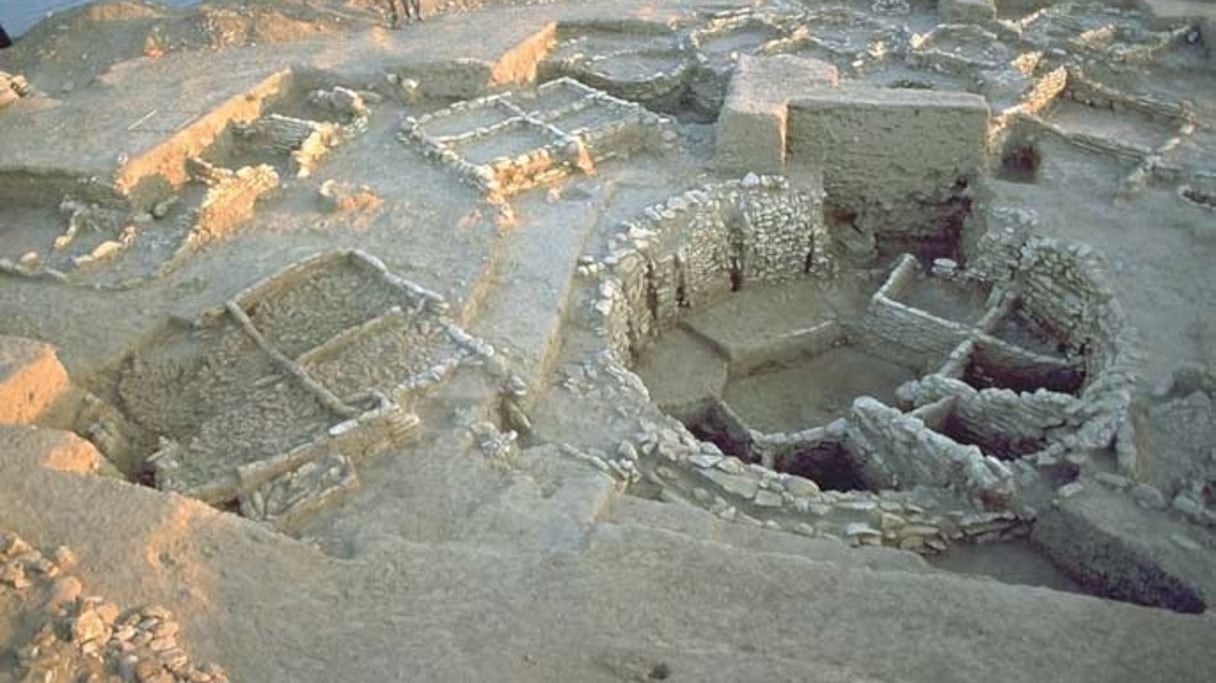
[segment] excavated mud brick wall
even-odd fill
[[[789,160],[824,167],[824,186],[831,204],[855,215],[853,225],[876,235],[881,242],[898,243],[940,239],[944,232],[939,207],[958,198],[959,190],[986,166],[989,108],[984,98],[974,94],[905,89],[843,88],[819,91],[791,100],[789,112]]]
[[[725,101],[716,125],[715,164],[723,171],[773,173],[779,172],[784,168],[787,147],[788,101],[790,93],[801,93],[838,85],[838,73],[835,66],[822,61],[786,55],[759,57],[741,55],[738,60]]]
[[[129,199],[132,206],[143,210],[164,199],[168,189],[180,187],[191,180],[190,160],[203,154],[232,125],[252,122],[262,116],[268,106],[292,90],[295,78],[291,70],[285,69],[271,75],[253,89],[234,96],[195,121],[189,126],[147,152],[131,160],[120,169],[114,184],[118,191]]]

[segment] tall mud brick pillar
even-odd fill
[[[743,55],[739,57],[725,101],[717,122],[715,161],[721,171],[739,173],[781,173],[785,165],[788,110],[788,103],[791,97],[824,88],[834,87],[839,82],[836,66],[818,60],[782,55],[756,57]]]
[[[843,88],[824,89],[793,99],[789,106],[789,154],[792,162],[823,167],[823,183],[832,211],[849,216],[856,231],[877,237],[877,243],[895,251],[930,251],[959,238],[959,217],[966,214],[968,187],[986,166],[986,142],[989,108],[984,98],[975,94],[911,89]]]

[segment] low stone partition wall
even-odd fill
[[[921,363],[936,363],[971,334],[973,326],[945,319],[897,300],[901,291],[919,276],[920,269],[915,258],[904,254],[880,289],[871,298],[866,316],[852,324],[853,332],[876,348],[890,343],[907,352],[914,354]]]
[[[418,147],[429,157],[452,169],[466,182],[480,189],[495,201],[579,171],[590,172],[595,161],[660,147],[666,119],[631,103],[582,84],[571,78],[561,78],[538,86],[534,92],[520,91],[460,102],[439,111],[404,119],[399,140]]]
[[[722,519],[814,537],[825,536],[840,538],[854,545],[884,545],[930,554],[943,551],[952,543],[986,543],[1027,536],[1033,518],[1008,509],[985,510],[966,499],[967,492],[924,486],[903,490],[827,490],[804,476],[781,472],[722,453],[714,444],[697,440],[677,424],[668,428],[650,428],[623,442],[618,459],[591,456],[593,466],[629,481],[642,468],[657,467],[657,480],[671,497],[704,507]],[[807,452],[816,449],[828,451],[827,458],[837,458],[845,433],[832,428],[783,437],[767,437],[764,447],[783,458],[811,457],[824,463],[821,457]],[[676,470],[689,474],[687,479],[676,475]]]
[[[867,479],[881,483],[880,488],[906,488],[920,485],[958,490],[975,499],[983,507],[1004,505],[1011,498],[1015,488],[1012,470],[992,456],[986,456],[975,445],[964,445],[927,427],[923,419],[914,414],[905,414],[866,396],[855,401],[848,429],[850,447],[860,454]]]
[[[1131,169],[1115,190],[1121,196],[1130,198],[1140,193],[1152,181],[1184,186],[1190,183],[1207,183],[1216,177],[1212,169],[1194,162],[1193,139],[1199,127],[1193,105],[1187,100],[1170,101],[1157,97],[1134,95],[1090,78],[1078,66],[1060,66],[1039,78],[1034,87],[1025,92],[1018,104],[1002,111],[994,118],[988,139],[993,158],[1005,163],[1022,155],[1039,156],[1038,148],[1044,139],[1054,140],[1089,153],[1107,157]],[[1120,136],[1065,127],[1055,120],[1054,110],[1065,105],[1115,113],[1120,116],[1138,119],[1140,125],[1155,132],[1151,139],[1128,134]]]
[[[990,218],[989,230],[983,239],[975,268],[1019,291],[1024,314],[1052,332],[1066,348],[1083,360],[1085,382],[1078,394],[1084,405],[1078,412],[1088,418],[1085,425],[1076,435],[1087,448],[1104,448],[1110,445],[1127,415],[1140,368],[1139,337],[1113,295],[1104,259],[1090,247],[1052,238],[1028,237],[1028,229],[1037,223],[1031,214],[997,211]]]
[[[828,533],[859,543],[880,543],[936,553],[952,542],[991,542],[1026,536],[1036,513],[1019,502],[1023,486],[1038,479],[1038,467],[1072,466],[1111,447],[1120,426],[1126,424],[1134,372],[1135,336],[1112,297],[1102,262],[1088,248],[1028,234],[1032,218],[997,209],[980,215],[989,232],[967,243],[966,264],[940,257],[929,264],[905,253],[864,307],[829,308],[805,318],[744,358],[710,328],[712,315],[683,325],[669,354],[698,342],[710,370],[728,378],[717,394],[699,385],[702,399],[679,416],[688,429],[670,443],[677,455],[655,471],[627,454],[656,450],[649,438],[622,448],[616,467],[646,478],[721,515],[811,534]],[[639,380],[626,369],[660,335],[678,326],[688,311],[700,310],[751,284],[823,277],[823,286],[844,281],[821,225],[805,223],[805,209],[817,196],[774,176],[753,177],[688,192],[645,210],[642,218],[626,223],[605,258],[582,258],[578,272],[597,281],[591,303],[596,332],[603,337],[606,373],[633,387]],[[780,362],[820,362],[796,372],[825,372],[823,355],[840,352],[842,364],[857,354],[920,370],[920,379],[900,380],[900,369],[888,366],[856,386],[865,387],[842,413],[819,424],[759,429],[728,403],[731,380],[755,380],[746,374],[771,362],[773,372],[787,372]],[[933,518],[911,512],[910,535],[855,513],[873,510],[903,518],[908,504],[944,513]],[[779,258],[748,261],[752,239],[779,234]],[[762,391],[767,381],[779,392],[791,378],[752,382],[745,391]],[[862,393],[894,391],[888,404]],[[768,216],[767,230],[754,230],[755,216]],[[789,482],[807,498],[804,503],[786,487]],[[836,410],[826,402],[816,416]],[[678,372],[696,372],[686,362]]]
[[[412,438],[421,421],[412,406],[466,363],[480,362],[494,354],[493,348],[458,328],[444,316],[450,307],[438,294],[391,274],[380,260],[358,250],[318,253],[244,289],[222,306],[207,311],[191,326],[189,334],[211,342],[196,351],[196,360],[180,358],[163,342],[154,342],[150,351],[136,353],[121,374],[119,391],[134,419],[160,431],[177,429],[147,461],[158,488],[177,491],[215,505],[232,506],[246,516],[287,528],[358,487],[358,467],[364,460]],[[157,399],[198,404],[188,415],[165,414]],[[393,363],[384,364],[385,342],[398,354]]]

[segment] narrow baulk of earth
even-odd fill
[[[1209,680],[1216,579],[1216,299],[1216,4],[1154,0],[1108,4],[1001,0],[556,3],[507,7],[421,2],[426,23],[401,26],[411,2],[213,2],[182,9],[115,0],[48,18],[0,55],[0,676],[26,680],[975,680]]]

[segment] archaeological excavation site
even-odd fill
[[[12,45],[0,50],[0,683],[445,681],[1180,682],[1216,680],[1216,0],[421,0],[255,0],[54,2],[0,3]]]

